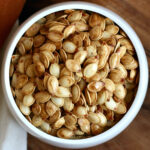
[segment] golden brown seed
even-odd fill
[[[34,47],[40,47],[45,41],[45,36],[41,35],[38,35],[34,37],[33,42]]]
[[[72,86],[75,82],[74,78],[70,76],[62,76],[59,80],[59,84],[62,86],[67,88]]]
[[[95,92],[91,92],[86,89],[85,92],[86,102],[87,100],[88,105],[95,105],[97,100],[97,93]]]
[[[102,30],[101,26],[94,26],[90,31],[90,36],[91,40],[99,40],[101,38],[102,34]]]
[[[64,117],[62,117],[56,121],[53,126],[54,129],[58,129],[62,127],[65,123],[65,121]]]
[[[82,106],[76,106],[75,108],[74,106],[73,112],[76,116],[81,117],[87,114],[87,110],[86,107]]]
[[[116,51],[116,53],[118,53],[120,58],[121,58],[125,55],[126,51],[126,47],[124,46],[119,47]]]
[[[76,49],[76,45],[72,42],[70,41],[66,41],[64,42],[63,43],[63,49],[68,53],[74,53]]]
[[[69,139],[74,135],[73,131],[70,130],[66,128],[62,128],[57,131],[57,136],[61,138],[68,139]]]
[[[56,105],[56,106],[61,107],[64,105],[64,98],[59,97],[61,98],[57,97],[51,97],[52,102]]]
[[[39,115],[41,112],[41,107],[38,103],[34,103],[32,106],[32,111],[34,115]]]
[[[115,88],[114,95],[120,99],[124,99],[126,95],[126,91],[123,85],[121,84],[115,84]]]
[[[98,114],[91,112],[89,112],[88,117],[88,119],[91,123],[98,124],[100,123],[100,119]]]
[[[42,130],[49,134],[51,132],[51,128],[49,124],[47,122],[43,121],[42,120],[42,124],[40,126]]]
[[[88,90],[91,92],[97,92],[102,91],[100,90],[104,87],[104,83],[99,81],[97,82],[90,82],[87,86]]]
[[[110,72],[110,76],[109,76],[111,80],[115,83],[120,83],[124,81],[124,74],[121,74],[123,73],[119,70],[115,69]]]
[[[34,83],[29,81],[25,86],[24,84],[24,87],[22,89],[22,93],[25,95],[32,94],[34,92],[35,88],[35,87]]]
[[[14,66],[11,62],[9,71],[9,75],[11,78],[14,72]]]
[[[17,48],[17,49],[21,55],[25,55],[26,51],[24,46],[23,43],[18,43]]]
[[[45,89],[43,82],[43,80],[37,77],[36,76],[35,81],[36,85],[38,90],[40,91],[44,91]]]
[[[121,59],[121,61],[125,68],[129,70],[136,69],[138,66],[138,62],[129,54],[125,54]]]
[[[31,106],[35,101],[34,97],[31,95],[25,95],[23,98],[23,104],[26,106]]]
[[[113,98],[111,97],[110,99],[105,102],[106,107],[110,110],[114,110],[113,111],[117,108],[119,103],[115,102]]]
[[[33,78],[31,77],[35,77],[34,66],[34,64],[32,64],[28,66],[26,70],[26,72],[27,76]]]
[[[20,39],[20,42],[22,42],[24,46],[24,47],[27,51],[31,49],[33,45],[33,38],[23,37]]]
[[[81,92],[85,89],[86,85],[86,83],[84,79],[81,79],[79,83],[78,84],[81,91]]]
[[[69,20],[69,22],[77,21],[81,19],[82,15],[82,12],[80,11],[74,11],[71,13],[70,14],[67,19]]]
[[[61,42],[63,39],[63,34],[57,31],[50,31],[47,36],[49,40],[50,40],[54,42]]]
[[[88,30],[88,26],[85,22],[81,21],[75,21],[71,24],[75,25],[75,28],[76,32],[80,32],[87,31]]]
[[[60,68],[59,64],[56,63],[52,63],[54,64],[51,64],[49,70],[50,74],[58,78],[59,78],[60,72]]]
[[[52,124],[58,120],[61,116],[61,114],[60,110],[57,110],[54,114],[54,115],[49,118],[48,122],[51,124]]]
[[[52,25],[49,29],[49,31],[57,31],[61,33],[64,29],[65,27],[65,25],[61,24],[56,24]]]
[[[81,71],[81,67],[79,63],[78,65],[78,61],[77,63],[76,61],[71,59],[67,59],[65,64],[67,69],[71,71],[72,72],[80,72]]]
[[[29,116],[31,112],[30,107],[26,106],[22,103],[20,102],[19,106],[20,110],[23,114],[27,116],[28,114]]]
[[[80,89],[78,85],[76,84],[75,83],[72,87],[71,91],[72,95],[72,99],[73,103],[77,103],[80,97]]]
[[[53,116],[54,114],[58,109],[58,108],[55,104],[50,101],[49,100],[46,104],[46,112],[47,112],[49,116]]]
[[[115,89],[115,85],[113,81],[107,78],[103,80],[103,81],[105,85],[106,90],[108,90],[108,91],[113,93]]]
[[[32,124],[37,127],[41,126],[42,122],[42,118],[39,116],[34,115],[32,119]]]
[[[109,95],[108,96],[108,92],[109,91],[103,90],[99,92],[98,93],[97,98],[97,102],[99,105],[103,105],[107,100]]]
[[[97,55],[97,50],[95,46],[91,45],[90,44],[87,48],[86,46],[87,53],[87,57],[92,57]]]
[[[83,73],[86,78],[90,78],[90,77],[94,76],[98,69],[98,64],[97,63],[93,63],[88,65],[84,68],[84,69]]]
[[[34,96],[34,97],[37,103],[44,103],[48,101],[50,101],[48,100],[52,97],[51,96],[49,93],[45,91],[43,91],[36,93]]]
[[[74,59],[75,60],[80,64],[82,64],[86,58],[87,56],[87,51],[80,51],[76,53],[75,52]]]
[[[100,113],[96,113],[99,115],[100,121],[99,125],[102,127],[106,126],[107,122],[107,118],[106,117],[103,113],[99,112]]]
[[[28,77],[25,75],[19,75],[17,78],[17,79],[16,83],[15,88],[18,89],[22,88],[28,81]]]
[[[125,114],[127,110],[126,106],[124,105],[126,104],[121,103],[119,104],[118,104],[117,108],[115,110],[116,113],[119,114]]]
[[[59,86],[56,90],[55,95],[58,97],[71,97],[72,96],[70,90],[69,89],[62,86]]]
[[[78,123],[82,131],[88,134],[90,134],[90,122],[85,118],[79,118],[78,121]]]
[[[93,135],[97,135],[103,132],[103,128],[99,125],[95,124],[92,124],[91,127],[91,131]]]
[[[127,76],[127,71],[124,66],[120,63],[117,67],[117,69],[121,71],[123,77],[126,78]]]
[[[129,40],[130,39],[125,38],[121,38],[119,39],[120,45],[125,46],[127,50],[132,50],[133,52],[133,46]]]
[[[54,95],[55,94],[59,84],[57,78],[55,76],[49,76],[47,80],[47,86],[49,93],[53,94]],[[46,83],[45,84],[46,84]],[[45,86],[46,86],[46,85]]]
[[[71,25],[70,25],[64,29],[64,34],[63,32],[64,36],[64,40],[66,38],[75,32],[76,29],[74,24],[73,24]]]
[[[119,64],[120,62],[120,58],[118,54],[116,53],[114,53],[110,56],[109,61],[109,65],[111,69],[115,69]]]
[[[90,15],[89,20],[89,25],[92,27],[100,25],[101,26],[103,24],[104,20],[101,16],[95,13],[92,13],[92,15]]]
[[[29,37],[33,37],[34,36],[39,32],[41,25],[37,23],[33,24],[26,32],[25,35]]]
[[[36,75],[39,76],[43,75],[44,71],[45,73],[45,68],[43,64],[39,61],[40,62],[36,62],[34,67],[35,71],[34,69]]]
[[[106,26],[106,31],[108,31],[110,33],[114,35],[118,33],[119,31],[119,27],[115,25],[110,25]]]
[[[63,109],[68,112],[71,112],[73,110],[74,106],[74,104],[73,104],[71,99],[69,98],[65,98],[64,100],[64,104]]]
[[[50,43],[46,43],[44,44],[40,47],[40,51],[44,51],[53,52],[56,50],[56,46],[54,44]]]

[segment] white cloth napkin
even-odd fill
[[[16,122],[10,113],[7,107],[7,105],[4,98],[2,91],[1,82],[0,84],[0,150],[27,150],[27,134],[25,130]],[[8,38],[5,43],[3,48],[0,51],[0,64],[2,64],[2,60],[4,48],[6,46],[7,42],[9,39],[11,35],[15,29],[18,25],[18,23],[17,21],[13,28]],[[0,71],[1,73],[1,68]]]

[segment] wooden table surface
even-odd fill
[[[89,150],[141,150],[150,150],[150,87],[149,85],[146,98],[141,110],[135,119],[129,126],[129,127],[118,136],[110,141],[101,145],[91,148],[86,149]],[[88,2],[98,3],[96,4],[98,4],[108,8],[115,12],[125,19],[133,28],[137,33],[141,40],[144,46],[146,52],[149,65],[150,65],[150,0],[92,0]],[[26,4],[20,17],[21,22],[22,21],[29,16],[34,12],[46,6],[60,2],[62,2],[65,0],[28,0]],[[50,145],[44,143],[40,141],[34,137],[28,134],[28,150],[62,150],[59,148],[57,148]]]

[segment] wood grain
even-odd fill
[[[135,119],[130,125],[127,129],[118,136],[110,141],[101,145],[91,148],[86,149],[89,150],[142,150],[149,150],[150,148],[150,93],[150,86],[149,84],[147,95],[144,103],[141,110]],[[105,7],[106,7],[115,12],[125,19],[133,28],[136,32],[140,38],[146,50],[147,57],[149,65],[150,67],[150,41],[149,43],[150,37],[150,7],[149,0],[90,0],[87,1],[91,2],[96,3]],[[31,0],[26,2],[26,4],[24,9],[20,17],[21,22],[22,21],[29,16],[34,12],[44,7],[55,3],[61,2],[65,1],[63,0]],[[34,137],[30,135],[28,135],[28,150],[62,150],[59,148],[57,148],[50,145],[44,143],[40,141]],[[86,1],[88,0],[83,0]]]

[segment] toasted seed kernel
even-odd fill
[[[48,100],[52,97],[51,96],[48,92],[45,91],[41,91],[41,92],[36,93],[34,97],[36,101],[36,102],[40,103],[44,103],[48,101],[50,101]]]
[[[102,30],[101,26],[94,26],[90,31],[90,36],[91,40],[99,40],[101,38],[102,34]]]
[[[49,124],[47,122],[43,121],[42,120],[42,124],[40,126],[42,130],[48,133],[52,132],[51,131],[51,128]]]
[[[120,99],[124,99],[126,95],[126,91],[123,85],[121,84],[115,84],[115,88],[114,95]]]
[[[56,50],[56,46],[54,44],[50,43],[46,43],[44,44],[40,47],[40,51],[45,51],[54,52]]]
[[[87,51],[80,51],[76,53],[75,52],[74,59],[75,60],[80,64],[82,64],[86,58],[87,56]]]
[[[37,23],[34,24],[27,30],[25,34],[26,36],[31,37],[35,35],[39,32],[41,25]]]
[[[103,127],[106,126],[107,122],[107,118],[106,117],[103,113],[99,112],[100,113],[96,113],[99,115],[100,121],[99,125]]]
[[[79,118],[78,121],[78,123],[82,131],[88,134],[90,134],[90,122],[85,118]]]
[[[73,103],[77,103],[80,97],[80,89],[78,85],[76,84],[75,83],[72,87],[71,91],[72,95],[72,101]]]
[[[93,63],[88,65],[84,68],[84,69],[83,73],[86,78],[90,78],[90,77],[94,76],[97,71],[98,67],[97,63]]]
[[[104,83],[99,81],[97,82],[90,82],[87,86],[88,90],[91,92],[97,92],[102,91],[100,90],[104,87]]]
[[[59,84],[62,86],[67,88],[72,86],[75,82],[74,78],[70,76],[62,76],[59,80]]]
[[[121,59],[121,61],[125,68],[129,70],[136,69],[138,66],[138,62],[130,55],[129,54],[125,54]]]
[[[76,106],[73,111],[76,116],[81,117],[87,114],[87,110],[86,107],[82,106]]]
[[[119,27],[115,25],[110,25],[106,26],[106,31],[107,31],[112,34],[114,35],[118,33],[119,29]]]
[[[81,66],[77,63],[79,62],[74,61],[76,60],[67,59],[65,64],[67,69],[71,71],[72,72],[80,72],[81,70]]]
[[[115,110],[117,107],[119,103],[116,103],[113,98],[111,98],[105,102],[106,107],[111,110]]]
[[[126,106],[124,105],[126,104],[119,103],[119,104],[115,110],[116,113],[119,114],[125,114],[127,110]]]
[[[106,90],[108,90],[110,92],[114,92],[115,88],[115,85],[113,81],[107,78],[103,80],[103,81],[105,85]]]
[[[50,74],[57,77],[58,78],[59,78],[60,72],[60,67],[57,63],[53,63],[52,65],[51,63],[49,70]]]
[[[119,70],[115,69],[110,72],[110,76],[109,76],[111,80],[115,83],[121,83],[124,79],[124,74],[121,74],[123,73]]]
[[[64,98],[55,97],[51,97],[52,102],[56,105],[56,106],[61,107],[64,105]]]
[[[111,69],[115,69],[119,64],[120,60],[119,55],[116,53],[114,53],[110,56],[109,63]]]
[[[30,107],[23,105],[23,103],[20,103],[19,107],[21,112],[25,115],[30,115],[31,112]]]
[[[27,51],[31,49],[33,45],[33,38],[32,37],[30,38],[26,37],[22,37],[20,40],[20,42],[22,42],[24,46],[24,47]]]
[[[34,83],[29,81],[25,86],[24,84],[24,87],[22,89],[22,93],[25,95],[32,94],[34,92],[35,88],[35,87]]]
[[[74,135],[73,131],[70,130],[66,128],[62,128],[57,131],[57,136],[61,138],[68,139],[69,139]]]
[[[41,107],[38,103],[34,103],[32,106],[32,111],[34,115],[39,115],[41,112]]]
[[[64,106],[63,107],[65,111],[69,112],[73,110],[74,106],[74,104],[73,104],[71,99],[69,98],[65,98],[64,101]]]
[[[71,93],[69,89],[62,86],[59,86],[56,90],[55,95],[58,97],[71,97]]]
[[[54,95],[55,94],[58,87],[58,83],[59,85],[57,78],[54,76],[49,76],[47,80],[47,86],[49,93],[53,94]]]
[[[62,127],[65,123],[65,121],[64,117],[63,117],[59,119],[54,123],[53,127],[54,129],[58,129]]]
[[[26,106],[31,106],[35,101],[34,97],[31,95],[25,95],[23,98],[23,104]]]
[[[49,116],[53,116],[54,114],[58,109],[58,108],[55,104],[50,101],[49,100],[46,104],[46,112],[47,112]]]
[[[23,87],[28,81],[28,77],[25,75],[19,75],[17,79],[15,87],[17,88],[15,89],[19,89]]]
[[[37,127],[41,126],[42,122],[42,118],[39,116],[34,115],[32,119],[32,124]]]
[[[70,41],[66,41],[64,42],[63,43],[63,49],[68,53],[74,53],[76,49],[76,45],[72,42]]]
[[[74,24],[71,24],[73,25],[69,25],[69,26],[65,28],[63,35],[64,33],[64,38],[68,38],[67,37],[75,32],[75,28],[76,29]]]
[[[34,47],[39,47],[43,44],[45,40],[45,36],[41,35],[38,35],[34,37],[33,42]]]
[[[93,135],[97,135],[101,133],[102,131],[103,133],[103,129],[100,125],[94,124],[92,124],[91,127],[91,131]]]
[[[102,105],[107,101],[108,97],[108,91],[104,90],[103,90],[99,92],[98,91],[97,99],[97,103],[100,105]]]
[[[98,124],[99,124],[100,120],[99,116],[98,115],[98,114],[91,112],[90,111],[88,115],[88,119],[91,123]]]
[[[63,34],[57,31],[50,31],[47,36],[49,40],[53,41],[54,42],[59,42],[63,40]]]
[[[75,21],[71,23],[76,26],[75,27],[76,32],[80,32],[87,31],[88,30],[88,26],[85,22],[81,21]]]
[[[80,11],[74,11],[71,13],[70,14],[67,19],[69,20],[69,22],[77,21],[81,19],[82,15],[82,12]]]

